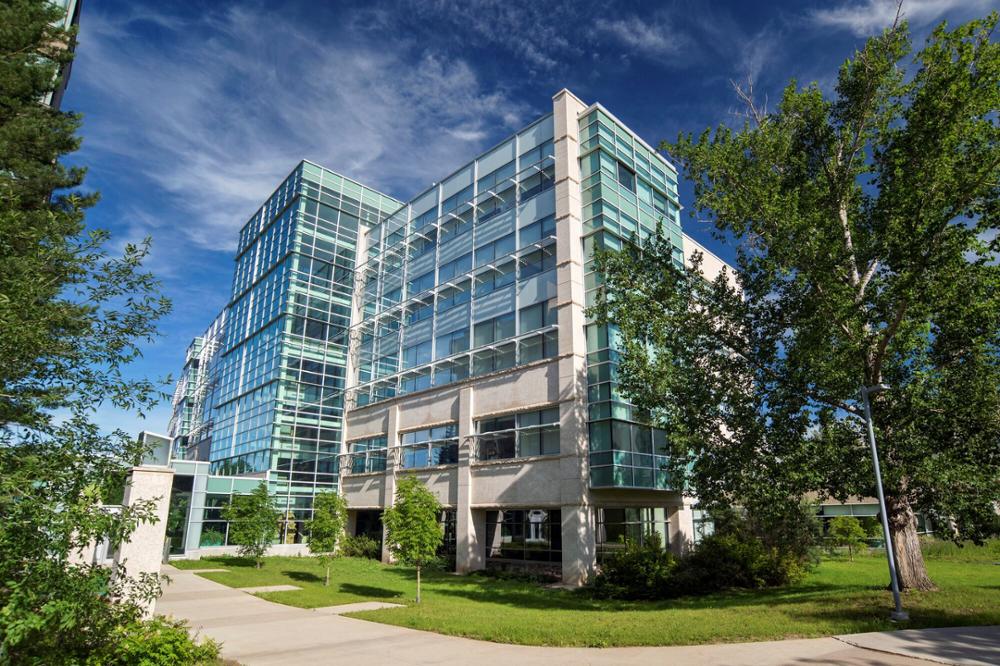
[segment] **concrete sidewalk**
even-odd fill
[[[558,648],[508,645],[448,636],[387,625],[276,604],[171,567],[163,567],[172,580],[157,604],[157,613],[188,620],[194,629],[223,643],[223,655],[246,665],[347,663],[352,660],[367,664],[476,664],[480,666],[551,666],[558,664],[672,664],[715,666],[835,665],[840,666],[929,666],[914,654],[889,654],[893,650],[875,651],[864,647],[848,644],[850,637],[691,646],[615,648]],[[963,629],[963,638],[970,644],[989,645],[990,636],[996,637],[997,628]],[[920,643],[927,649],[920,657],[930,659],[928,645],[948,643],[946,636]],[[1000,664],[1000,654],[992,662],[954,661],[959,664],[986,663]],[[955,653],[954,647],[940,652],[945,658]]]

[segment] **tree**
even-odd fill
[[[325,567],[325,575],[324,586],[329,586],[330,569],[331,563],[344,532],[347,518],[347,504],[345,499],[334,491],[315,494],[313,502],[313,517],[309,524],[309,536],[308,545],[310,552],[317,556]]]
[[[852,516],[836,516],[831,520],[828,535],[834,545],[848,548],[850,558],[853,562],[853,550],[864,546],[866,542],[867,533],[858,519]]]
[[[391,552],[403,563],[415,567],[417,580],[416,602],[421,603],[421,571],[422,567],[435,560],[437,551],[443,541],[443,531],[437,520],[442,507],[437,498],[416,477],[406,477],[397,484],[395,503],[383,512],[383,521],[387,529],[387,540]]]
[[[141,354],[141,346],[156,336],[156,321],[170,309],[153,276],[141,268],[149,244],[127,245],[122,256],[108,254],[106,231],[86,229],[83,212],[97,201],[97,194],[79,193],[85,170],[65,167],[59,160],[78,147],[79,116],[42,105],[39,101],[56,87],[58,66],[70,61],[74,32],[60,27],[60,10],[45,0],[16,0],[0,4],[0,371],[0,657],[2,663],[81,663],[100,654],[109,661],[123,631],[139,625],[146,602],[159,593],[157,576],[131,577],[124,566],[113,572],[102,566],[77,561],[93,540],[108,537],[114,549],[129,537],[139,522],[155,520],[150,503],[141,503],[111,514],[101,506],[106,482],[124,477],[128,467],[140,461],[144,452],[132,435],[119,431],[104,433],[94,422],[94,411],[102,405],[143,414],[160,398],[156,382],[131,376],[127,365]]]
[[[911,47],[904,22],[871,39],[841,67],[832,97],[816,85],[789,84],[773,113],[760,108],[747,90],[748,118],[739,130],[721,127],[665,145],[694,184],[694,212],[712,221],[717,240],[734,246],[735,270],[708,281],[702,270],[702,256],[695,252],[682,272],[673,268],[670,243],[658,236],[618,254],[597,256],[606,280],[606,297],[595,309],[600,320],[618,325],[622,349],[619,372],[624,393],[670,431],[676,478],[687,480],[705,503],[765,506],[813,491],[842,500],[851,495],[874,496],[873,471],[867,450],[859,388],[887,382],[892,388],[873,397],[873,421],[882,458],[889,521],[900,581],[905,588],[931,589],[917,538],[914,512],[958,521],[955,538],[981,539],[997,526],[995,507],[1000,495],[1000,266],[997,261],[1000,194],[1000,45],[993,40],[997,14],[949,30],[942,23],[907,67]]]
[[[222,509],[222,517],[229,522],[229,542],[238,546],[238,553],[242,557],[254,560],[256,568],[262,568],[262,559],[278,534],[280,512],[273,506],[266,482],[262,482],[248,495],[232,495],[230,502]]]

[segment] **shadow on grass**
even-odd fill
[[[348,583],[342,583],[339,587],[339,591],[364,597],[379,598],[395,598],[403,596],[403,592],[386,588]]]
[[[888,616],[892,608],[891,597],[883,603],[853,607],[833,606],[823,608],[805,609],[798,608],[789,610],[788,614],[790,618],[803,621],[833,621],[846,625],[853,625],[851,632],[948,627],[994,625],[1000,622],[1000,611],[981,610],[971,611],[952,610],[936,608],[908,607],[910,621],[903,623],[893,623]]]
[[[312,582],[319,583],[323,582],[323,578],[313,573],[294,570],[283,570],[281,574],[293,580],[300,582]]]
[[[780,606],[806,604],[838,599],[836,592],[855,594],[873,591],[879,588],[864,585],[848,586],[815,582],[803,583],[790,587],[759,590],[734,590],[698,596],[689,596],[653,601],[606,600],[592,597],[587,589],[571,590],[547,589],[536,583],[498,579],[485,575],[457,576],[445,573],[435,573],[425,578],[428,592],[438,595],[520,608],[542,610],[555,609],[585,612],[632,611],[660,611],[668,609],[693,610],[758,606]],[[412,579],[413,571],[404,567],[391,567],[386,572],[403,578]]]
[[[214,557],[202,558],[199,561],[206,564],[217,565],[228,568],[231,567],[255,568],[256,564],[254,560],[247,558],[243,558],[235,556],[212,556]]]

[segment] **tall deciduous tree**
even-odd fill
[[[139,503],[112,515],[102,508],[107,481],[124,477],[127,467],[139,461],[143,452],[132,435],[119,431],[109,435],[93,423],[94,410],[101,405],[143,413],[159,398],[154,382],[128,377],[126,366],[141,354],[141,345],[155,336],[157,322],[170,305],[158,295],[158,283],[141,266],[148,246],[128,245],[123,256],[112,256],[104,249],[108,233],[84,228],[84,211],[96,202],[96,195],[76,192],[84,177],[84,169],[64,167],[58,160],[78,147],[79,116],[42,105],[41,100],[56,87],[58,66],[71,60],[73,33],[60,27],[62,11],[46,0],[14,0],[0,4],[0,663],[81,663],[89,659],[110,662],[123,632],[142,617],[145,602],[158,593],[157,576],[130,577],[123,566],[114,571],[80,559],[94,540],[109,537],[113,549],[129,536],[140,521],[155,520],[150,502]]]
[[[266,482],[262,482],[248,495],[232,495],[230,502],[222,509],[222,517],[229,522],[229,542],[238,546],[239,556],[254,560],[256,568],[261,568],[264,555],[277,536],[281,514],[273,505]]]
[[[318,557],[325,567],[324,587],[329,585],[330,565],[344,534],[347,517],[347,504],[345,499],[336,492],[323,492],[315,495],[313,502],[313,517],[309,524],[308,546],[311,553]]]
[[[441,505],[437,498],[416,477],[406,477],[399,482],[396,492],[395,503],[383,513],[383,521],[387,529],[387,539],[390,550],[401,562],[415,567],[417,579],[416,603],[421,603],[421,568],[436,559],[437,551],[443,541],[443,531],[438,519],[441,509]]]
[[[890,528],[903,587],[931,589],[918,542],[914,512],[921,511],[943,526],[954,518],[958,536],[978,538],[997,528],[996,504],[1000,499],[1000,271],[997,260],[1000,194],[1000,46],[994,39],[997,14],[949,30],[943,23],[913,57],[905,23],[874,37],[840,68],[835,92],[829,96],[816,84],[801,88],[792,81],[773,113],[760,109],[747,94],[748,120],[739,130],[722,127],[666,145],[695,185],[695,211],[713,222],[718,240],[735,245],[735,273],[706,282],[698,255],[683,272],[672,267],[670,245],[655,237],[641,248],[599,258],[609,294],[598,313],[621,328],[621,378],[626,392],[670,428],[677,478],[686,476],[705,504],[735,502],[762,507],[782,505],[810,490],[843,500],[852,495],[875,495],[858,389],[887,382],[892,388],[873,397],[873,420],[882,458]]]

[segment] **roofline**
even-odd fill
[[[599,102],[595,102],[585,109],[580,115],[581,117],[596,109],[600,110],[625,128],[628,129],[637,140],[675,174],[679,173],[675,165],[660,154],[658,150],[649,145],[644,139]]]

